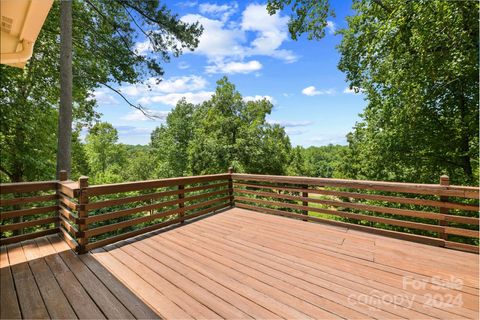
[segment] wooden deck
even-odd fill
[[[57,235],[44,237],[1,248],[1,318],[153,318],[158,317],[176,319],[250,318],[265,319],[280,318],[311,319],[404,319],[478,319],[479,271],[478,255],[403,241],[332,226],[301,221],[235,208],[169,230],[155,232],[76,256]]]

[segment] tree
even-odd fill
[[[110,124],[105,122],[101,122],[96,124],[89,132],[86,137],[85,152],[87,156],[87,161],[92,174],[93,174],[92,180],[97,183],[117,182],[122,180],[122,167],[124,167],[126,162],[126,150],[124,146],[117,144],[118,140],[118,131]]]
[[[351,88],[363,92],[369,104],[362,115],[363,120],[356,125],[354,132],[349,135],[349,163],[344,166],[344,173],[353,174],[352,178],[363,178],[426,182],[435,182],[442,173],[448,174],[454,183],[478,183],[479,109],[478,84],[479,28],[477,18],[479,3],[472,1],[453,1],[431,0],[414,1],[384,0],[365,1],[355,0],[353,4],[354,15],[347,18],[348,28],[338,31],[343,37],[338,48],[341,54],[339,69],[345,72]],[[308,32],[311,38],[320,39],[330,10],[328,1],[304,1],[296,0],[292,6],[293,11],[289,29],[293,38],[304,32]],[[271,12],[286,8],[291,4],[292,0],[271,0],[268,5]]]
[[[61,170],[65,170],[69,177],[71,170],[71,156],[72,116],[73,112],[72,107],[72,84],[73,80],[72,75],[72,0],[65,0],[60,2],[60,92],[60,98],[58,124],[57,165],[57,178]]]
[[[77,124],[83,125],[90,123],[98,117],[94,109],[96,102],[92,93],[94,89],[103,86],[118,92],[114,87],[121,83],[137,83],[154,76],[160,81],[163,73],[161,63],[168,62],[171,56],[177,56],[184,50],[193,50],[198,44],[198,37],[202,31],[200,24],[186,24],[181,21],[164,6],[159,7],[159,1],[118,0],[112,1],[89,0],[85,1],[73,1],[73,54],[72,58],[73,72],[73,117]],[[59,12],[60,2],[55,2],[38,37],[32,58],[23,70],[0,65],[0,78],[2,85],[0,100],[2,111],[2,120],[0,136],[2,179],[11,181],[49,179],[53,178],[51,170],[45,170],[45,163],[52,163],[52,154],[55,154],[56,128],[50,123],[53,116],[57,120],[59,93]],[[142,54],[134,48],[140,34],[149,41],[149,54]],[[38,152],[32,148],[30,141],[44,141],[34,147],[42,146],[45,152]],[[25,139],[15,139],[15,132],[26,135]],[[22,113],[23,123],[14,117],[17,112]],[[35,161],[29,160],[30,154],[36,154]],[[131,104],[131,106],[143,110],[142,106]],[[32,130],[36,127],[45,127],[45,130]]]
[[[211,99],[199,105],[193,105],[181,100],[167,118],[166,124],[158,128],[152,133],[151,146],[157,156],[158,176],[171,176],[225,172],[228,167],[234,166],[235,170],[253,173],[260,173],[281,174],[285,172],[290,156],[290,141],[283,128],[278,125],[272,125],[266,122],[266,115],[270,113],[273,105],[265,99],[256,101],[245,102],[235,87],[226,77],[217,82],[216,92]]]
[[[352,87],[363,88],[369,103],[363,114],[363,121],[356,126],[355,132],[350,138],[350,144],[356,149],[365,169],[360,168],[360,174],[376,178],[386,178],[396,180],[436,181],[441,174],[447,173],[455,183],[473,183],[478,181],[478,107],[478,44],[479,32],[477,20],[478,3],[466,1],[420,1],[416,2],[384,1],[383,5],[359,1],[354,3],[356,15],[348,18],[349,28],[341,31],[343,39],[339,49],[342,55],[339,67],[345,72]]]
[[[188,154],[188,148],[193,136],[194,125],[193,117],[195,106],[183,99],[178,102],[176,106],[167,117],[166,124],[157,128],[152,132],[151,139],[151,145],[153,149],[160,151],[156,153],[157,163],[161,164],[158,168],[157,172],[158,176],[167,177],[174,177],[183,176],[189,173]]]
[[[289,175],[293,175],[328,178],[341,177],[342,173],[343,163],[349,163],[345,156],[348,146],[335,145],[329,144],[330,145],[317,147],[313,146],[305,148],[298,146],[292,150],[291,161],[288,168]]]

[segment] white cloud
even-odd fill
[[[151,50],[151,46],[149,38],[144,41],[136,42],[134,47],[134,51],[138,53],[137,54],[141,55],[145,55],[147,52]]]
[[[241,62],[219,63],[215,65],[211,65],[206,67],[205,69],[207,73],[219,73],[234,74],[238,73],[245,74],[257,71],[262,68],[262,64],[256,60],[245,62]]]
[[[333,21],[329,20],[327,20],[327,23],[326,28],[329,34],[334,34],[336,30],[336,25]]]
[[[289,19],[278,14],[273,15],[269,15],[265,5],[251,4],[243,11],[241,26],[242,30],[247,31],[251,31],[256,33],[256,37],[251,44],[251,48],[247,49],[248,55],[261,55],[272,56],[283,60],[289,63],[296,61],[297,57],[290,51],[286,50],[278,50],[282,43],[288,39],[288,35],[287,24]]]
[[[290,136],[295,135],[300,135],[308,132],[308,130],[306,129],[290,128],[285,128],[285,132]]]
[[[265,99],[271,103],[273,104],[276,103],[275,99],[272,97],[268,95],[262,95],[264,96],[258,95],[254,95],[256,96],[247,96],[243,97],[244,102],[257,101]]]
[[[165,95],[145,96],[139,99],[137,103],[144,104],[161,103],[166,105],[175,106],[180,99],[185,98],[187,102],[193,103],[194,104],[198,104],[210,99],[214,92],[208,91],[200,91],[198,92],[171,93]]]
[[[126,86],[121,87],[121,92],[131,96],[145,95],[163,93],[174,93],[190,91],[195,91],[203,89],[207,86],[208,83],[207,80],[200,76],[190,75],[191,76],[173,77],[168,79],[164,79],[159,82],[154,78],[149,78],[145,84],[132,85]]]
[[[139,136],[148,135],[152,132],[151,128],[142,127],[128,126],[115,126],[119,134],[120,135],[129,136],[134,135]]]
[[[308,96],[325,95],[331,95],[335,94],[335,90],[334,89],[318,90],[314,87],[316,86],[311,86],[304,88],[302,91],[303,94]]]
[[[146,121],[150,120],[151,121],[158,120],[162,121],[165,120],[169,113],[169,111],[163,111],[151,109],[145,109],[145,112],[151,117],[147,117],[142,111],[138,110],[134,110],[129,113],[123,117],[122,118],[123,120],[132,121]]]
[[[361,88],[355,87],[351,87],[353,88],[346,87],[343,91],[343,93],[348,94],[359,94],[363,93],[364,90]]]
[[[226,57],[232,57],[238,59],[244,58],[244,49],[241,43],[245,41],[245,36],[242,30],[233,28],[231,29],[227,27],[225,22],[218,20],[210,19],[198,14],[189,14],[182,17],[181,20],[188,23],[198,22],[203,26],[204,30],[199,39],[199,45],[192,54],[196,54],[205,55],[209,60],[214,61],[222,60]]]
[[[313,122],[311,121],[292,121],[274,120],[268,120],[267,122],[271,124],[278,124],[282,126],[287,128],[290,127],[303,127],[308,126],[313,124]]]
[[[200,6],[200,13],[209,14],[209,18],[200,14],[187,14],[180,19],[188,23],[198,22],[205,28],[199,39],[199,46],[191,53],[206,56],[209,64],[206,69],[209,73],[216,73],[227,66],[234,64],[247,64],[244,59],[255,56],[267,56],[276,58],[288,63],[294,62],[299,58],[292,51],[280,48],[282,44],[288,40],[288,31],[287,27],[288,17],[276,14],[272,16],[267,13],[265,5],[251,4],[245,9],[239,22],[225,19],[225,14],[237,9],[237,5],[217,5],[208,3]],[[223,13],[221,18],[212,17],[212,13],[219,14]],[[250,66],[259,69],[259,63],[255,66],[250,62]]]
[[[205,15],[220,16],[221,16],[222,21],[226,21],[232,14],[236,12],[238,8],[238,3],[234,2],[229,5],[225,4],[220,5],[211,3],[204,3],[200,4],[199,9],[200,13]]]
[[[112,91],[102,89],[98,89],[90,93],[92,95],[86,100],[96,100],[98,104],[105,105],[115,105],[119,104],[119,101],[114,97],[115,93]]]

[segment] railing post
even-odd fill
[[[230,174],[228,181],[228,191],[230,198],[230,206],[233,207],[234,207],[234,200],[233,187],[233,183],[232,174],[234,173],[234,169],[233,167],[229,167],[228,169],[228,173]]]
[[[308,198],[308,192],[302,192],[302,197],[307,198]],[[308,207],[309,203],[308,201],[302,201],[302,205]],[[307,210],[303,210],[303,214],[307,216],[308,216],[308,212],[310,211]],[[307,189],[308,189],[308,185],[303,185],[302,188]],[[303,221],[307,221],[307,219],[306,219]]]
[[[440,185],[443,186],[449,186],[450,184],[449,177],[446,175],[442,175],[440,178]],[[444,232],[440,232],[439,234],[439,238],[441,238],[445,240],[448,240],[448,233]],[[443,214],[447,214],[449,213],[449,209],[444,207],[440,207],[440,213]],[[448,221],[443,220],[439,220],[439,225],[442,226],[448,226]],[[444,202],[448,201],[448,197],[446,196],[440,196],[440,201]]]
[[[79,219],[78,228],[80,234],[78,238],[79,247],[78,249],[78,253],[81,254],[86,252],[86,245],[88,244],[88,240],[83,233],[88,229],[88,225],[85,219],[88,218],[88,211],[85,206],[89,201],[87,190],[85,190],[88,186],[88,177],[83,176],[79,178],[79,201],[78,199],[79,206],[78,215]]]
[[[184,210],[181,208],[184,208],[184,203],[182,199],[186,196],[185,195],[183,191],[185,187],[183,186],[185,185],[180,185],[179,184],[178,189],[180,192],[178,195],[178,199],[180,200],[179,205],[179,209],[181,210],[179,213],[178,217],[182,219],[180,222],[182,225],[184,222],[183,218],[185,214]]]

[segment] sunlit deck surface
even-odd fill
[[[156,317],[176,319],[199,318],[262,318],[323,319],[338,318],[357,319],[374,318],[378,319],[407,318],[420,319],[433,318],[444,319],[479,318],[478,307],[479,270],[478,255],[413,243],[326,225],[301,221],[234,208],[178,227],[152,233],[102,248],[77,257],[58,236],[44,237],[1,248],[1,318],[152,318]]]

